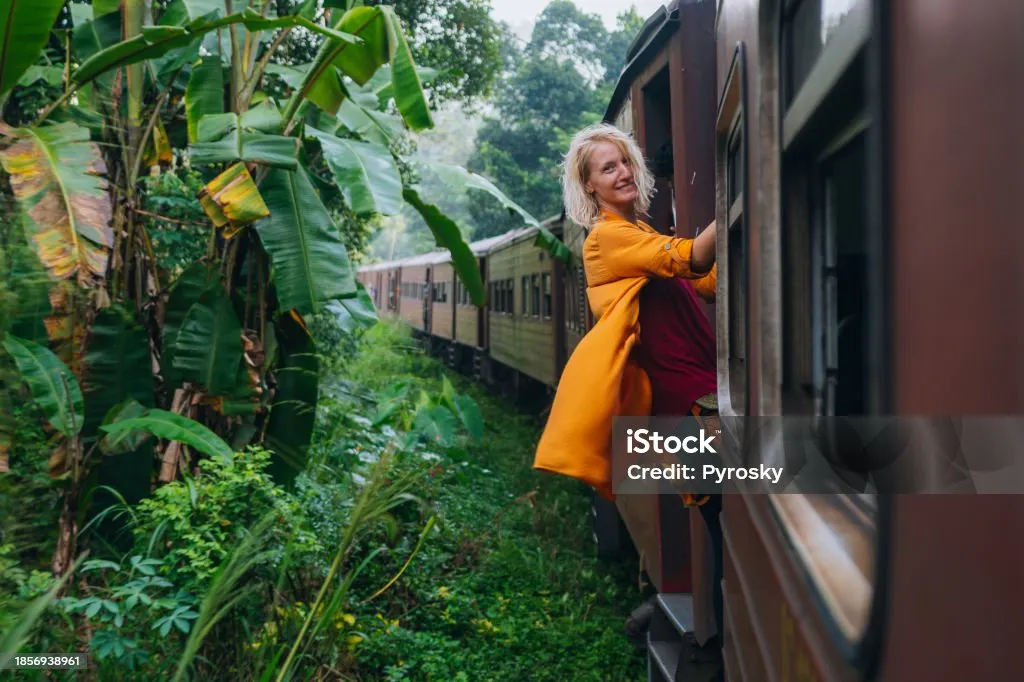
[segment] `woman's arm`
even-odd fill
[[[695,279],[705,277],[714,264],[716,239],[714,222],[695,239],[675,238],[649,232],[625,221],[610,221],[601,225],[592,235],[596,242],[601,259],[608,270],[618,277],[653,276],[665,278],[676,277]]]
[[[710,272],[698,279],[693,280],[692,284],[696,293],[704,300],[709,303],[714,303],[716,300],[717,278],[717,266],[713,265]]]

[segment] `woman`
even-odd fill
[[[608,499],[612,499],[612,420],[618,416],[716,414],[717,381],[716,348],[711,326],[698,298],[714,301],[717,277],[715,264],[716,232],[714,222],[693,239],[665,237],[639,219],[649,208],[655,182],[635,141],[612,125],[600,124],[581,130],[573,139],[565,159],[563,181],[565,209],[570,218],[590,230],[582,249],[590,306],[599,321],[577,346],[561,377],[548,422],[536,453],[534,468],[567,475],[590,484]],[[721,594],[720,496],[698,500],[683,494],[685,505],[699,504],[712,542],[714,595],[701,595],[712,600],[716,623],[722,623]],[[701,627],[710,637],[716,627]]]
[[[589,230],[583,249],[588,299],[598,322],[579,344],[563,371],[548,422],[535,458],[534,468],[564,474],[588,483],[611,500],[611,452],[612,418],[620,416],[699,414],[715,408],[717,387],[715,345],[711,327],[697,297],[713,302],[716,283],[714,222],[695,239],[662,236],[638,217],[648,211],[655,181],[638,146],[627,134],[606,123],[585,128],[574,137],[564,163],[564,201],[569,217]]]

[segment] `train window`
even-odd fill
[[[791,104],[802,85],[806,82],[813,68],[821,56],[825,47],[837,34],[837,30],[844,20],[857,6],[859,0],[790,0],[784,11],[782,36],[785,69],[783,74],[786,103]]]
[[[876,366],[883,348],[878,306],[869,306],[869,292],[876,289],[882,275],[881,239],[874,239],[871,232],[882,228],[870,218],[873,198],[869,181],[881,171],[869,164],[868,143],[872,127],[868,99],[866,49],[870,28],[870,3],[859,0],[805,0],[787,3],[781,17],[780,72],[782,76],[781,250],[782,294],[782,414],[828,417],[879,414],[884,411]],[[856,493],[772,495],[770,499],[795,555],[799,558],[822,610],[854,663],[859,665],[876,585],[879,536],[880,502],[866,478]]]
[[[528,276],[521,276],[521,300],[520,311],[521,315],[525,317],[528,313]]]
[[[531,277],[531,316],[535,318],[539,317],[541,309],[540,300],[540,292],[539,275],[534,273]]]
[[[747,310],[747,273],[748,269],[746,241],[747,233],[744,224],[743,197],[743,178],[745,171],[742,126],[743,118],[740,114],[733,125],[733,130],[729,139],[726,164],[727,192],[729,208],[727,221],[728,295],[729,326],[728,339],[728,359],[731,403],[736,410],[744,408],[746,388],[747,326],[746,322]]]
[[[551,275],[545,272],[542,276],[542,315],[543,319],[550,319],[552,315],[552,302],[551,279]]]
[[[718,185],[723,188],[718,200],[717,214],[724,217],[726,286],[727,384],[728,388],[727,413],[746,414],[747,380],[746,360],[749,334],[747,322],[747,278],[749,253],[747,227],[749,193],[745,191],[747,171],[749,137],[746,133],[745,45],[741,42],[735,51],[717,117],[716,134]]]

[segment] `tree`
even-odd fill
[[[490,17],[490,0],[398,0],[391,3],[407,34],[413,57],[417,64],[435,69],[439,72],[430,85],[431,103],[436,107],[448,101],[469,105],[490,95],[496,82],[501,64],[499,25]],[[275,63],[292,65],[311,62],[322,39],[307,31],[293,31],[271,58]],[[280,0],[277,4],[279,14],[292,13],[303,0]],[[380,0],[368,0],[362,4],[369,6],[384,5]]]
[[[583,13],[570,0],[554,0],[543,11],[534,27],[531,37],[511,72],[507,73],[499,87],[496,103],[497,115],[485,121],[478,134],[476,148],[467,165],[490,178],[503,187],[533,214],[547,218],[561,211],[560,162],[573,133],[585,125],[599,121],[624,61],[627,48],[642,24],[642,20],[633,8],[619,15],[617,30],[609,34],[598,16]],[[499,234],[522,224],[503,210],[496,203],[485,199],[471,204],[472,218],[477,227],[473,237],[477,239]]]

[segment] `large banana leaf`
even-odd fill
[[[148,409],[143,416],[118,421],[100,426],[101,430],[115,437],[134,431],[145,431],[165,439],[181,442],[205,454],[229,462],[232,457],[232,450],[222,439],[209,429],[196,421],[174,413],[158,409]]]
[[[185,379],[203,386],[210,395],[221,395],[235,388],[238,366],[242,359],[241,326],[229,299],[224,293],[211,299],[197,301],[188,312],[176,336],[173,362],[175,369]]]
[[[344,129],[357,134],[366,140],[387,146],[404,131],[404,125],[399,117],[384,113],[365,106],[356,98],[344,100],[339,108],[335,118],[324,120],[322,116],[319,128],[333,132]]]
[[[394,98],[394,88],[392,66],[386,63],[378,70],[365,87],[376,95],[378,100],[377,107],[381,109],[385,108],[388,102]],[[418,75],[422,84],[426,84],[437,78],[440,72],[433,68],[416,66],[415,71]]]
[[[122,19],[120,10],[84,23],[76,23],[72,33],[72,45],[73,51],[78,61],[84,61],[106,48],[113,46],[121,40]],[[114,72],[108,71],[97,78],[94,85],[98,86],[102,97],[110,99],[112,92]],[[86,91],[85,87],[79,90],[79,100],[81,104]],[[89,102],[93,99],[90,92]]]
[[[337,30],[353,34],[362,39],[362,43],[346,45],[338,54],[334,61],[335,65],[345,74],[361,85],[367,84],[379,67],[388,62],[389,52],[387,19],[379,7],[355,7],[346,12],[335,27]]]
[[[141,448],[152,438],[152,434],[144,431],[125,431],[103,436],[99,444],[100,450],[109,455],[118,455],[127,454]],[[116,405],[109,410],[101,425],[106,425],[143,416],[148,408],[134,400],[129,399]]]
[[[201,118],[205,115],[213,115],[222,113],[224,109],[224,93],[223,66],[218,56],[204,58],[192,71],[185,94],[185,104],[187,121],[188,141],[193,144],[198,141],[198,125]]]
[[[418,211],[434,235],[437,245],[447,249],[451,252],[453,267],[466,287],[475,305],[480,306],[484,304],[484,286],[476,258],[463,238],[458,226],[435,206],[424,202],[414,188],[406,188],[403,193],[405,200]]]
[[[287,485],[294,481],[297,474],[304,469],[314,426],[318,399],[319,366],[315,344],[301,320],[294,313],[280,318],[276,326],[276,335],[280,345],[280,361],[276,370],[277,390],[265,432],[264,445],[275,453],[269,471],[277,483]]]
[[[77,380],[55,354],[43,346],[9,334],[4,337],[3,346],[16,364],[22,377],[28,385],[35,401],[39,405],[50,424],[59,432],[69,437],[77,435],[82,429],[84,418],[83,397]]]
[[[346,97],[345,89],[340,79],[340,74],[335,66],[329,65],[311,87],[306,96],[317,107],[332,114],[337,113]],[[269,64],[265,72],[279,76],[288,87],[295,91],[299,90],[313,64],[308,64],[293,66],[274,64]]]
[[[376,308],[361,282],[357,282],[357,296],[329,302],[325,308],[333,314],[341,329],[347,334],[351,334],[361,328],[368,328],[377,324],[379,320]]]
[[[357,39],[353,36],[318,25],[302,17],[294,16],[267,19],[248,7],[244,12],[217,18],[200,18],[179,26],[173,25],[143,26],[141,34],[106,48],[92,55],[71,74],[71,81],[78,84],[86,83],[108,70],[133,64],[162,56],[175,49],[185,47],[212,31],[235,24],[241,24],[252,30],[266,30],[291,26],[301,26],[336,41],[351,43]]]
[[[349,207],[358,215],[370,215],[376,213],[384,215],[395,215],[400,212],[402,204],[402,183],[398,168],[389,150],[381,145],[336,137],[315,129],[308,129],[310,135],[318,139],[324,154],[324,158],[333,175]]]
[[[84,435],[87,439],[92,436],[112,407],[130,398],[147,407],[154,406],[154,387],[148,335],[132,312],[116,304],[98,311],[92,323],[85,356],[82,387],[86,402]]]
[[[333,64],[360,85],[369,83],[379,68],[390,62],[392,93],[399,111],[411,130],[419,131],[433,126],[420,79],[398,18],[391,7],[387,6],[372,7],[355,7],[345,13],[336,28],[360,36],[362,44],[341,46]]]
[[[65,0],[0,0],[0,72],[0,95],[4,94],[16,85],[24,72],[34,63],[45,45],[51,29]]]
[[[193,21],[205,18],[210,19],[226,15],[224,0],[173,0],[168,5],[166,10],[161,16],[160,25],[185,25]]]
[[[174,353],[178,332],[192,306],[203,298],[211,298],[217,295],[220,285],[219,272],[203,263],[195,263],[185,270],[176,280],[170,291],[166,308],[162,333],[161,371],[165,384],[170,385],[180,380],[179,373],[174,370]]]
[[[298,167],[298,157],[299,139],[280,135],[273,135],[262,132],[252,124],[267,125],[268,119],[265,113],[247,119],[231,112],[203,117],[199,120],[197,134],[199,142],[190,146],[189,153],[192,163],[199,165],[243,161],[293,170]]]
[[[83,364],[83,391],[85,399],[85,423],[83,435],[87,441],[102,435],[98,430],[115,406],[127,403],[135,406],[134,411],[121,414],[121,419],[136,416],[146,408],[155,406],[154,384],[148,334],[138,321],[133,311],[117,304],[98,311],[91,327],[88,348]],[[150,479],[153,467],[153,445],[137,439],[124,439],[116,449],[104,448],[108,455],[99,461],[96,472],[97,484],[118,490],[127,503],[132,504],[144,498],[150,492]],[[99,493],[93,504],[100,506],[112,504],[115,500],[107,494]]]
[[[86,283],[93,277],[103,278],[113,241],[110,200],[107,193],[106,168],[97,146],[89,140],[89,131],[73,123],[63,123],[55,126],[19,129],[16,142],[0,154],[0,162],[10,175],[12,188],[27,217],[26,227],[41,259],[54,279],[67,279],[78,273],[79,281]]]
[[[393,94],[397,108],[411,130],[418,131],[434,127],[419,76],[399,20],[392,7],[381,5],[380,9],[386,19],[392,79]]]
[[[317,195],[304,169],[293,172],[275,169],[270,172],[260,187],[271,216],[254,224],[262,243],[272,261],[272,273],[281,313],[294,309],[303,315],[318,312],[327,301],[354,295],[356,289],[346,249],[335,224]]]
[[[243,163],[239,163],[232,166],[215,178],[201,191],[199,198],[201,205],[217,227],[222,227],[230,223],[230,227],[224,230],[224,238],[229,239],[243,227],[269,215],[269,211],[264,202],[252,177]]]
[[[72,280],[63,280],[51,285],[48,294],[50,313],[43,321],[50,347],[61,361],[65,363],[75,376],[81,376],[82,353],[84,349],[89,315],[92,303],[89,291],[79,287]]]
[[[545,249],[554,257],[568,264],[571,260],[571,253],[566,245],[540,223],[536,218],[510,199],[486,178],[459,166],[437,162],[426,162],[426,167],[437,175],[448,188],[455,192],[465,193],[471,190],[484,191],[496,199],[512,214],[518,214],[523,220],[525,224],[539,229],[535,244]]]

